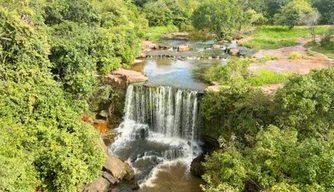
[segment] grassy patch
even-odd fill
[[[290,73],[277,73],[267,70],[257,70],[255,74],[247,78],[246,81],[250,83],[251,85],[256,86],[260,86],[264,85],[273,84],[283,83],[287,82],[289,77],[293,75]]]
[[[330,58],[334,59],[334,42],[331,42],[324,45],[322,45],[318,43],[310,42],[305,45],[305,47],[309,48],[313,51],[320,53],[323,53],[321,54],[328,56],[326,57]]]
[[[300,53],[296,52],[292,52],[290,53],[288,58],[292,60],[294,60],[302,58],[302,55]]]
[[[247,42],[242,45],[256,50],[265,49],[276,49],[284,47],[293,46],[300,44],[297,41],[291,40],[270,39],[265,39],[255,38]]]
[[[264,38],[281,39],[286,39],[288,38],[293,39],[303,37],[303,38],[308,37],[310,36],[310,32],[308,28],[306,27],[300,26],[295,27],[289,31],[287,27],[279,26],[258,26],[254,37]],[[315,31],[318,35],[322,34],[328,30],[330,26],[315,26]]]
[[[300,44],[298,42],[299,38],[304,38],[311,37],[310,31],[309,31],[308,27],[304,27],[302,26],[296,27],[290,30],[289,31],[287,27],[279,26],[261,26],[257,27],[256,32],[252,35],[253,39],[243,44],[245,46],[250,48],[259,50],[262,49],[276,49],[284,47],[292,46]],[[330,27],[331,26],[315,26],[315,31],[317,35],[320,35],[326,32]]]
[[[265,55],[265,57],[259,59],[259,62],[262,63],[266,63],[268,61],[274,60],[278,60],[281,58],[277,56]]]
[[[157,41],[161,40],[161,35],[163,34],[175,32],[178,32],[179,30],[176,26],[172,25],[167,25],[169,26],[162,26],[150,27],[147,31],[147,32],[144,37],[146,39],[152,41]]]

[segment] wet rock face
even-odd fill
[[[205,170],[202,164],[205,160],[205,154],[203,153],[192,161],[190,170],[192,174],[193,175],[197,177],[201,177],[204,173]]]

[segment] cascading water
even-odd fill
[[[202,152],[198,143],[200,138],[199,123],[199,95],[197,91],[191,91],[162,86],[156,87],[149,87],[141,85],[129,85],[127,90],[126,99],[124,120],[118,128],[119,135],[115,142],[110,147],[112,153],[129,162],[136,171],[136,178],[140,183],[146,180],[151,174],[152,169],[169,162],[181,162],[187,166],[189,166],[192,160]]]

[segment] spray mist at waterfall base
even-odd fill
[[[202,153],[199,140],[200,131],[198,126],[199,102],[197,91],[191,91],[175,89],[171,87],[147,87],[130,85],[127,90],[124,120],[117,129],[118,136],[114,143],[109,147],[112,154],[129,163],[134,169],[136,174],[135,178],[140,186],[140,191],[170,191],[175,192],[200,191],[201,179],[191,176],[189,172],[191,161]]]

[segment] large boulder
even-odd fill
[[[116,179],[123,179],[123,178],[127,173],[127,168],[125,163],[118,158],[113,156],[108,156],[103,167],[103,170],[109,173]]]
[[[143,41],[142,44],[142,48],[144,51],[148,51],[160,49],[160,46],[150,41]]]
[[[96,179],[96,180],[89,184],[84,187],[82,191],[85,192],[109,192],[110,190],[110,186],[111,186],[110,182],[101,176]]]
[[[120,68],[107,75],[106,78],[108,80],[112,82],[110,83],[121,85],[138,82],[143,82],[147,80],[148,78],[144,75],[142,73],[130,70],[127,70]]]
[[[181,52],[185,52],[190,50],[190,48],[189,44],[185,44],[178,46],[178,51]]]
[[[228,52],[229,52],[230,55],[235,56],[239,54],[239,49],[237,48],[230,48]]]

